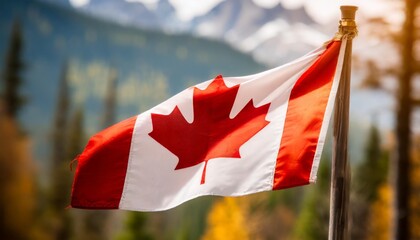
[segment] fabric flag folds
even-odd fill
[[[316,181],[316,175],[341,73],[346,40],[334,40],[320,48],[288,64],[254,75],[239,77],[226,77],[220,76],[185,90],[146,112],[125,120],[98,133],[92,137],[79,157],[72,190],[71,206],[75,208],[102,209],[120,209],[144,211],[157,211],[169,209],[191,199],[205,195],[237,196],[304,185]]]

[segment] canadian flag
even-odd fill
[[[172,208],[188,200],[205,195],[237,196],[304,185],[316,181],[316,175],[341,73],[346,40],[336,40],[288,64],[254,75],[239,77],[219,77],[189,88],[146,112],[121,122],[98,133],[91,138],[82,154],[78,158],[78,164],[72,190],[71,206],[77,208],[102,209],[122,209],[144,211],[157,211]]]

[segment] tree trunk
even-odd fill
[[[401,45],[402,57],[402,70],[400,75],[397,108],[397,134],[396,132],[397,140],[395,166],[395,203],[394,225],[395,229],[394,234],[394,239],[399,240],[403,240],[410,239],[409,206],[410,188],[409,171],[411,142],[410,133],[412,107],[411,96],[411,81],[414,73],[413,65],[414,61],[413,54],[414,32],[414,13],[417,0],[406,0],[405,12],[406,16],[405,22],[403,28],[403,40]]]

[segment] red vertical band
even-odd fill
[[[78,164],[73,184],[72,193],[71,206],[77,208],[104,209],[117,209],[120,201],[124,186],[133,130],[137,117],[133,117],[112,126],[100,132],[91,138],[82,154],[78,158]]]
[[[277,159],[273,185],[273,190],[286,188],[308,184],[320,132],[333,81],[339,54],[341,42],[335,41],[330,44],[327,49],[319,58],[298,80],[292,89],[289,101],[281,143]]]

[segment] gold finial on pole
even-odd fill
[[[341,19],[339,22],[339,28],[337,33],[336,34],[335,39],[342,39],[345,35],[348,39],[352,39],[357,36],[358,30],[357,31],[357,26],[355,20],[355,15],[358,8],[359,7],[353,6],[342,6],[340,7],[341,11]]]
[[[357,11],[358,7],[356,6],[342,6],[340,7],[341,13],[341,17],[342,19],[355,20],[355,12]]]

